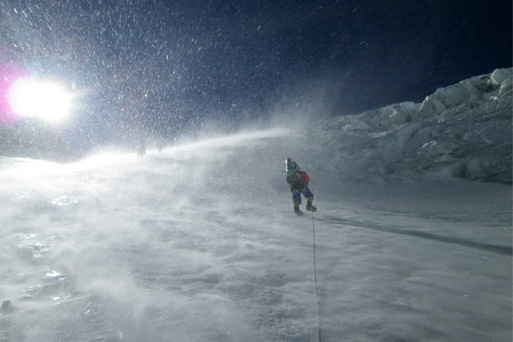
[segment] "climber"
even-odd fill
[[[313,194],[308,187],[309,183],[309,177],[304,171],[300,169],[297,163],[291,160],[291,158],[286,158],[286,180],[290,187],[292,194],[294,212],[299,216],[304,214],[303,213],[298,206],[302,203],[301,194],[303,194],[307,200],[306,210],[313,212],[316,212],[317,208],[312,205],[313,199]]]

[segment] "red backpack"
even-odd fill
[[[304,181],[306,186],[310,185],[309,184],[309,177],[306,172],[300,170],[298,171],[301,177]]]

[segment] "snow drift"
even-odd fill
[[[0,301],[6,302],[0,310],[0,340],[14,342],[93,341],[189,341],[194,342],[233,341],[279,342],[316,341],[320,321],[324,341],[511,341],[511,185],[453,180],[442,185],[419,183],[406,186],[355,183],[347,178],[337,182],[335,173],[324,172],[332,166],[303,148],[304,136],[291,136],[290,130],[273,130],[223,137],[165,149],[161,154],[152,148],[142,160],[133,153],[105,152],[68,165],[30,159],[0,158],[0,223]],[[294,216],[290,193],[283,176],[284,156],[294,157],[309,173],[318,211],[314,218]],[[317,307],[314,283],[312,225],[316,223],[317,271],[321,304]]]

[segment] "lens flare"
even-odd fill
[[[58,84],[45,81],[41,81],[33,79],[21,78],[13,83],[8,93],[8,100],[13,112],[19,115],[27,117],[36,117],[51,122],[59,122],[71,113],[72,106],[73,94],[67,91]]]

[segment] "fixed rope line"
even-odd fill
[[[315,285],[317,302],[318,310],[318,336],[319,342],[321,342],[321,326],[320,311],[319,296],[317,278],[316,273],[317,275],[316,266],[316,249],[315,232],[314,215],[312,211],[312,221],[313,241],[313,257],[314,273]]]

